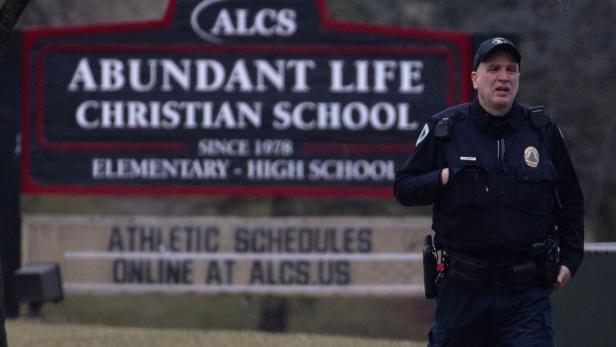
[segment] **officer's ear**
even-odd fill
[[[478,75],[476,71],[472,71],[471,74],[471,78],[472,84],[474,89],[477,90],[477,83]]]

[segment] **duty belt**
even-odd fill
[[[526,261],[512,265],[500,265],[488,264],[472,257],[456,253],[448,252],[446,264],[451,279],[471,288],[480,289],[487,289],[499,283],[505,283],[517,289],[524,289],[536,284],[540,284],[540,276],[542,272],[538,270],[536,259],[530,259]]]

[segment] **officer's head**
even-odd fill
[[[473,70],[471,74],[473,86],[477,91],[477,96],[482,107],[489,113],[495,116],[501,116],[507,113],[511,107],[517,94],[519,85],[521,55],[517,47],[510,40],[500,37],[494,37],[483,42],[476,51],[473,62]]]

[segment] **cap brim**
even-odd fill
[[[475,71],[481,63],[486,60],[489,56],[500,50],[504,50],[510,52],[519,64],[521,63],[521,55],[517,47],[512,44],[508,43],[503,43],[498,45],[495,45],[479,56],[475,57],[474,62],[473,71]]]

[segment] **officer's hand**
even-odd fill
[[[567,266],[561,265],[559,273],[554,284],[554,289],[558,290],[559,289],[563,288],[570,279],[571,277],[571,273]]]
[[[449,178],[449,170],[448,168],[444,168],[441,172],[441,183],[445,186],[447,185]]]

